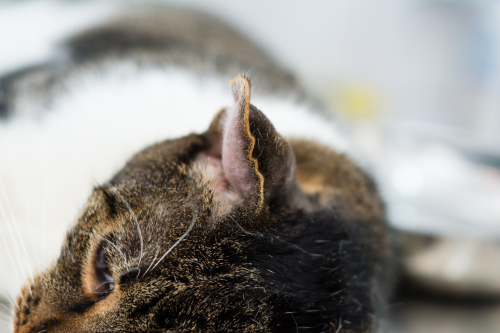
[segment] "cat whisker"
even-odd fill
[[[138,276],[139,276],[141,271],[140,268],[136,267],[135,267],[128,269],[119,273],[118,275],[121,276],[125,275],[135,270],[139,271],[138,272]],[[121,285],[123,285],[122,283]]]
[[[297,322],[294,317],[292,312],[288,312],[285,314],[290,314],[292,317],[295,323],[296,327],[296,332],[298,333],[298,326]]]
[[[157,244],[156,246],[157,250],[155,255],[150,265],[143,275],[143,277],[147,274],[155,261],[158,255],[160,248],[161,247]]]
[[[292,246],[296,248],[302,252],[314,257],[321,257],[325,256],[321,254],[311,253],[309,252],[304,250],[298,246],[294,244],[287,242],[283,240],[278,237],[273,237],[273,239],[275,239]]]
[[[210,297],[211,296],[215,293],[222,291],[222,290],[228,288],[225,286],[223,287],[222,287],[218,289],[215,291],[214,291],[207,296],[199,305],[201,305],[207,301]]]
[[[8,221],[6,211],[5,213],[4,206],[0,200],[0,204],[3,214],[4,218],[8,227],[13,241],[15,241],[16,245],[20,245],[20,246],[25,258],[24,262],[26,262],[33,282],[34,284],[34,277],[30,262],[29,263],[29,258],[27,255],[26,247],[22,238],[15,215],[13,212],[9,199],[6,192],[4,182],[0,176],[0,182],[1,186],[0,187],[2,195],[5,199],[6,207],[11,217],[12,224],[13,224],[16,230],[17,240]],[[22,261],[17,251],[16,252],[17,256],[20,264],[21,262],[21,267],[23,275],[27,275],[24,268],[24,265],[22,265]],[[30,287],[30,294],[32,297],[32,292]]]
[[[260,311],[262,306],[261,305],[258,309],[258,310],[255,316],[254,317],[254,321],[255,321]]]
[[[108,183],[108,184],[115,195],[117,195],[124,204],[132,216],[137,227],[138,233],[140,238],[141,250],[140,254],[139,261],[136,267],[139,268],[143,255],[143,241],[142,232],[136,216],[129,204],[126,200],[119,192],[111,183]],[[139,269],[139,273],[140,275],[140,271]]]
[[[127,261],[126,258],[123,253],[114,243],[103,237],[99,235],[89,232],[82,230],[77,229],[73,229],[73,231],[89,235],[89,236],[96,237],[100,238],[100,239],[105,241],[115,249],[119,252],[123,259],[127,267],[128,270],[129,268],[129,266]]]
[[[152,270],[154,270],[157,266],[173,249],[187,236],[194,226],[196,222],[198,214],[198,212],[196,208],[193,204],[190,203],[191,207],[193,210],[193,217],[192,221],[190,225],[184,234],[173,244],[159,260],[153,268]]]
[[[343,319],[339,318],[339,326],[337,330],[336,329],[336,333],[339,333],[342,327],[342,320]]]
[[[76,263],[76,260],[73,253],[69,247],[70,246],[66,246],[65,249],[66,252],[69,253],[70,257],[71,256],[73,263]]]
[[[10,326],[11,324],[12,326],[12,322],[5,320],[0,318],[0,322],[2,322]],[[9,318],[10,320],[10,317]]]
[[[17,268],[16,262],[13,257],[12,252],[9,246],[8,245],[8,241],[4,233],[2,231],[1,235],[2,233],[3,242],[4,242],[7,253],[7,255],[13,267],[13,271],[14,271],[19,282],[22,281],[21,275],[20,274]],[[0,200],[0,210],[4,219],[6,223],[4,223],[4,225],[9,227],[9,231],[11,231],[11,229],[7,221],[7,216],[6,216],[4,208]],[[26,305],[28,306],[28,305],[25,300],[24,297],[21,292],[21,297]],[[17,306],[17,304],[14,299],[14,302]]]
[[[6,316],[4,317],[7,319],[3,319],[0,317],[0,323],[6,323],[4,324],[8,325],[9,329],[8,331],[11,331],[13,323],[12,319],[13,315],[14,314],[10,314],[10,315],[0,312],[0,315]]]
[[[9,287],[4,294],[9,300],[13,304],[19,309],[20,309],[18,305],[15,300],[15,297],[16,293],[14,289],[13,287],[12,289],[12,285],[7,277],[5,270],[2,270],[3,274],[3,275],[6,279],[4,280],[9,281]],[[5,308],[5,305],[4,306]]]
[[[179,329],[186,323],[186,319],[181,325],[176,328]]]
[[[15,230],[18,236],[19,242],[21,244],[21,248],[28,268],[29,274],[31,278],[33,285],[35,284],[34,276],[32,267],[29,258],[27,254],[26,246],[21,235],[21,233],[19,229],[18,223],[13,223],[14,225]],[[33,296],[32,293],[31,288],[29,288],[30,295]]]
[[[46,258],[46,242],[47,222],[48,202],[49,180],[49,161],[46,157],[45,164],[45,171],[46,177],[43,179],[45,180],[44,185],[43,197],[42,224],[42,228],[43,232],[42,239],[42,258],[45,262]]]
[[[3,308],[9,312],[10,313],[6,313],[2,311],[0,311],[0,315],[7,316],[10,318],[10,317],[13,313],[13,312],[12,308],[10,308],[4,304],[0,303],[0,304]]]
[[[102,286],[108,283],[110,283],[110,281],[106,281],[102,283],[95,287],[97,289]],[[98,292],[93,292],[96,293],[100,293]]]
[[[41,263],[42,261],[39,255],[39,251],[37,251],[35,239],[33,231],[33,228],[28,228],[29,234],[29,242],[31,250],[31,254],[35,261],[35,263]],[[27,202],[28,200],[27,211],[27,225],[32,225],[32,221],[31,208],[29,197],[28,196]],[[34,280],[33,283],[34,285]]]
[[[0,312],[0,315],[4,316],[8,319],[12,318],[11,317],[11,316],[2,312]]]
[[[254,234],[247,231],[230,215],[228,213],[228,215],[236,224],[245,234],[254,235]]]
[[[1,306],[7,310],[12,314],[13,310],[13,308],[9,307],[4,304],[0,303],[0,307]],[[0,313],[2,313],[1,311]]]

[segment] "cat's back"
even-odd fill
[[[68,89],[72,79],[91,73],[98,73],[105,76],[110,67],[119,63],[129,62],[143,70],[148,69],[162,70],[169,66],[185,69],[200,75],[214,75],[229,80],[237,73],[251,70],[254,77],[258,79],[257,91],[267,94],[296,95],[302,94],[293,76],[281,67],[260,48],[244,36],[217,18],[193,9],[156,5],[103,6],[91,9],[97,12],[101,9],[107,13],[99,19],[91,19],[82,14],[77,28],[68,26],[70,34],[59,36],[56,32],[40,33],[48,45],[43,46],[52,49],[50,53],[37,60],[25,63],[3,71],[0,83],[2,91],[0,106],[0,115],[5,118],[14,113],[25,113],[31,110],[29,103],[31,99],[34,108],[46,107],[60,90]],[[55,19],[74,8],[63,6],[64,9],[45,13],[45,16]],[[66,29],[63,25],[58,29]]]

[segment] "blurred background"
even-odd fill
[[[376,178],[386,201],[390,223],[399,228],[441,238],[419,245],[423,251],[407,257],[404,263],[413,275],[421,277],[428,288],[445,292],[446,296],[397,301],[391,306],[392,320],[388,328],[391,332],[410,333],[500,332],[500,304],[495,301],[500,293],[500,1],[458,1],[263,1],[188,0],[163,2],[203,9],[232,24],[269,52],[284,66],[297,75],[303,86],[337,118],[341,129],[349,138],[354,157]],[[0,50],[0,75],[5,71],[36,60],[23,41],[37,41],[37,32],[29,18],[17,17],[10,31],[0,31],[0,39],[19,38],[20,49],[24,48],[24,59],[19,50]],[[0,21],[9,19],[15,5],[9,2],[0,4]],[[40,5],[39,19],[43,21],[46,2]],[[56,30],[57,22],[50,22]]]
[[[390,203],[389,210],[392,222],[399,226],[431,233],[452,232],[457,235],[500,237],[500,60],[500,2],[428,1],[354,1],[272,2],[266,1],[238,2],[204,1],[200,6],[234,24],[269,51],[281,62],[297,75],[308,90],[317,97],[342,121],[352,137],[352,149],[381,182],[385,196]]]

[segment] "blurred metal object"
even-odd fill
[[[500,265],[497,264],[500,257],[500,241],[487,241],[483,239],[465,238],[460,239],[442,238],[427,247],[423,250],[407,256],[403,262],[408,275],[417,280],[422,285],[442,293],[449,293],[455,295],[471,295],[490,297],[500,294]]]
[[[390,221],[399,228],[437,235],[450,236],[493,238],[500,238],[500,168],[496,166],[500,158],[492,153],[488,155],[471,149],[471,144],[466,147],[461,142],[465,135],[457,131],[453,132],[435,128],[431,126],[394,124],[387,128],[384,140],[383,156],[378,160],[376,172],[387,202]]]

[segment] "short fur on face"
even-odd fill
[[[231,82],[235,105],[219,112],[206,132],[156,144],[136,154],[112,180],[96,188],[75,224],[68,233],[59,259],[47,270],[37,275],[34,283],[23,287],[14,321],[16,332],[321,332],[375,332],[385,299],[389,252],[382,205],[372,181],[347,158],[313,142],[303,141],[288,141],[279,135],[264,114],[250,103],[251,89],[248,77],[238,77]]]

